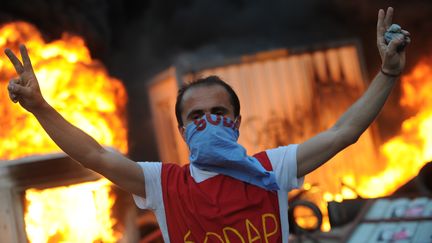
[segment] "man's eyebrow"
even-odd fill
[[[217,111],[221,111],[228,112],[229,110],[229,109],[223,106],[215,106],[217,107],[212,107],[211,110],[212,112]]]

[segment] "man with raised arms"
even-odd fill
[[[213,76],[197,80],[184,86],[179,90],[176,106],[176,113],[179,130],[190,149],[190,164],[182,167],[175,164],[155,162],[135,162],[120,154],[103,148],[91,137],[67,121],[45,101],[42,95],[25,46],[20,46],[22,63],[10,49],[4,50],[16,70],[18,77],[10,81],[8,88],[10,99],[34,115],[48,134],[62,150],[81,165],[102,175],[120,187],[134,195],[135,201],[139,207],[153,210],[158,220],[165,242],[288,242],[287,192],[301,185],[303,177],[317,168],[348,146],[354,143],[378,115],[405,66],[405,46],[410,43],[409,33],[401,29],[388,44],[384,37],[386,30],[390,28],[393,16],[393,9],[388,7],[387,11],[379,10],[377,25],[377,44],[382,63],[381,68],[366,91],[339,119],[330,129],[322,132],[300,144],[293,144],[260,152],[253,156],[248,156],[243,148],[237,141],[239,135],[238,130],[241,124],[240,103],[233,89],[217,77]]]

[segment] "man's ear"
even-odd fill
[[[242,119],[241,115],[239,115],[236,120],[235,127],[237,129],[239,129],[241,124],[241,117]]]
[[[180,125],[178,125],[178,130],[181,136],[186,143],[185,131],[185,127]]]

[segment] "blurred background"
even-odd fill
[[[376,23],[377,9],[392,5],[395,9],[395,22],[411,32],[414,41],[409,50],[407,70],[413,67],[418,59],[431,54],[431,4],[428,0],[402,1],[359,1],[351,2],[335,0],[327,1],[244,1],[240,0],[206,1],[183,0],[177,1],[127,1],[106,0],[73,1],[20,1],[2,1],[0,16],[0,22],[5,23],[18,20],[30,22],[37,27],[47,42],[57,39],[65,32],[76,34],[84,39],[93,57],[102,61],[112,75],[122,80],[129,96],[128,113],[129,137],[129,153],[132,158],[138,160],[157,160],[158,156],[149,119],[150,114],[146,98],[142,93],[145,88],[145,82],[156,73],[170,66],[179,54],[214,49],[235,54],[243,54],[271,48],[299,46],[351,38],[355,38],[360,41],[369,79],[373,77],[381,64],[376,48]],[[402,120],[399,115],[389,115],[392,125]]]

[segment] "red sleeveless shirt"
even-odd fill
[[[171,242],[186,242],[190,243],[215,242],[282,242],[282,237],[277,192],[265,190],[259,187],[220,174],[199,183],[195,182],[190,173],[189,165],[181,167],[175,164],[162,164],[161,179],[164,206],[169,237]],[[273,170],[269,159],[264,151],[255,156],[265,169],[271,171]]]

